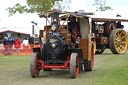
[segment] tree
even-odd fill
[[[110,10],[114,10],[109,6],[102,6],[102,5],[99,7],[97,7],[96,11],[103,11]]]
[[[106,2],[106,0],[95,0],[95,3],[93,5],[99,6],[97,8],[96,6],[96,11],[103,11],[110,10],[114,10],[109,6],[105,6]]]
[[[15,6],[11,7],[9,7],[6,9],[9,13],[9,16],[11,16],[15,14],[17,12],[21,13],[19,14],[28,13],[36,13],[34,12],[39,13],[49,11],[51,11],[52,8],[56,8],[60,10],[65,9],[63,8],[68,8],[70,3],[71,3],[71,0],[26,0],[27,4],[24,6],[23,7],[20,3],[16,3]]]

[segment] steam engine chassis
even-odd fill
[[[53,69],[69,69],[70,71],[71,78],[75,78],[78,76],[79,70],[84,71],[92,71],[94,66],[94,49],[93,42],[95,42],[95,40],[93,36],[91,36],[91,21],[90,17],[89,17],[84,14],[79,13],[63,12],[54,11],[52,12],[43,13],[39,14],[39,17],[44,18],[46,18],[46,26],[44,26],[44,30],[41,30],[40,33],[40,37],[43,37],[45,40],[45,42],[42,49],[40,51],[40,48],[33,48],[33,52],[31,56],[30,68],[30,72],[33,79],[34,78],[38,77],[40,72],[43,68],[44,71],[50,71]],[[77,21],[80,25],[80,30],[84,33],[78,33],[77,28],[77,26],[73,26],[72,28],[72,32],[69,32],[68,29],[68,23],[71,17],[71,16],[75,16]],[[82,38],[77,36],[79,34],[81,34]],[[51,21],[49,20],[50,18],[51,20]]]

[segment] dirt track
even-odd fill
[[[69,70],[53,70],[51,74],[51,72],[47,72],[41,71],[40,76],[37,78],[31,78],[30,73],[29,67],[30,63],[30,56],[0,56],[0,85],[96,85],[97,82],[100,82],[100,80],[109,70],[110,69],[116,68],[116,65],[120,64],[121,61],[123,62],[123,60],[122,60],[118,61],[117,56],[118,55],[114,55],[111,53],[105,53],[102,55],[96,55],[95,58],[95,66],[93,71],[91,72],[83,72],[79,73],[79,74],[78,78],[74,79],[71,79],[70,76]],[[128,52],[123,55],[119,55],[119,59],[123,56],[127,56],[128,54]],[[110,64],[111,64],[111,66],[107,66]],[[114,62],[115,64],[113,64],[113,60]],[[116,62],[114,60],[115,58]]]

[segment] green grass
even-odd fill
[[[105,56],[101,55],[97,58],[95,60],[99,61],[97,59],[99,58],[100,60],[100,56],[103,57],[101,56],[106,57],[107,57],[109,58],[104,61],[100,63],[103,63],[100,65],[101,71],[100,69],[100,73],[99,75],[103,73],[104,74],[100,76],[101,80],[100,78],[96,83],[95,81],[95,85],[128,85],[128,50],[125,54],[121,55],[113,55],[106,53],[106,54],[104,53]]]
[[[47,72],[41,71],[40,76],[37,78],[31,78],[30,73],[30,56],[0,56],[0,85],[128,85],[128,49],[127,52],[125,54],[121,55],[115,55],[110,52],[110,50],[105,50],[105,52],[101,55],[95,55],[95,66],[93,71],[89,72],[80,72],[78,78],[74,79],[71,79],[70,76],[69,70],[53,70],[51,74],[51,72]]]

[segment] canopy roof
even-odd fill
[[[108,17],[101,17],[93,16],[89,16],[91,17],[93,21],[117,21],[128,22],[128,19],[124,19],[121,17],[110,17],[112,18]]]
[[[71,12],[59,12],[59,15],[63,15],[61,16],[66,15],[70,17],[70,15],[72,15],[76,17],[82,17],[80,18],[84,17],[88,17],[88,18],[90,17],[84,14]],[[43,17],[45,18],[48,17],[46,18],[53,17],[53,12],[51,11],[47,12],[38,14],[40,18],[44,18]]]
[[[105,21],[117,21],[128,22],[128,19],[124,19],[121,17],[111,17],[113,18],[107,17],[99,17],[95,16],[93,12],[88,12],[82,13],[76,12],[78,13],[70,12],[66,12],[68,11],[62,12],[63,11],[59,12],[59,15],[61,15],[60,19],[61,18],[66,18],[67,16],[71,17],[69,16],[72,15],[79,18],[90,18],[94,21],[104,22]],[[41,13],[39,15],[39,17],[44,18],[42,17],[46,18],[53,17],[53,12],[51,11],[43,13]]]

